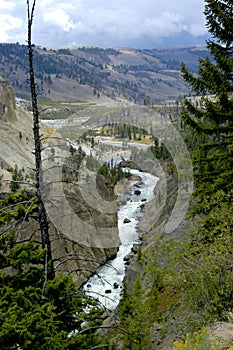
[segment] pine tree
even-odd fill
[[[194,95],[199,96],[200,102],[197,106],[193,98],[185,98],[183,107],[182,116],[184,121],[198,136],[198,147],[194,159],[195,164],[198,170],[196,174],[196,185],[200,203],[205,199],[212,194],[220,190],[227,192],[231,186],[233,163],[233,79],[232,70],[233,72],[233,50],[232,46],[233,32],[232,28],[233,12],[233,5],[231,0],[220,1],[212,0],[205,0],[205,12],[207,27],[213,39],[207,41],[207,45],[210,55],[203,59],[200,59],[199,64],[198,76],[191,74],[186,68],[185,64],[182,64],[181,70],[183,77],[189,84]],[[204,207],[200,204],[200,211]]]
[[[126,284],[124,287],[122,299],[119,310],[120,314],[121,326],[124,330],[123,343],[123,350],[147,350],[151,349],[151,343],[149,334],[150,324],[150,319],[149,312],[147,304],[145,300],[145,296],[140,281],[140,277],[137,278],[134,284],[134,290],[130,292],[127,289]]]
[[[233,119],[232,115],[233,105],[233,77],[232,73],[233,69],[233,50],[232,46],[233,36],[232,24],[233,14],[233,6],[232,1],[226,1],[206,0],[205,13],[208,27],[210,32],[214,39],[207,41],[207,47],[213,60],[208,57],[200,59],[199,68],[199,76],[197,77],[188,72],[184,64],[182,64],[182,73],[183,77],[190,85],[192,90],[196,95],[200,95],[204,106],[203,109],[196,107],[192,101],[185,99],[185,105],[188,113],[184,113],[184,118],[186,122],[197,131],[210,135],[215,134],[227,135],[233,131]]]
[[[78,291],[70,276],[61,276],[48,281],[44,284],[43,260],[45,253],[36,245],[31,241],[27,243],[17,244],[14,233],[8,232],[0,235],[0,258],[1,262],[0,279],[0,348],[8,350],[19,348],[23,350],[44,349],[49,350],[60,349],[82,349],[100,345],[101,341],[96,333],[97,328],[102,324],[101,315],[103,311],[96,307],[95,302],[85,297],[82,292]]]
[[[233,39],[232,21],[233,17],[233,5],[232,0],[206,0],[205,11],[207,26],[213,39],[206,41],[210,56],[200,60],[198,76],[191,74],[182,64],[182,74],[185,80],[189,83],[193,93],[201,100],[196,103],[195,99],[185,98],[183,108],[182,117],[188,130],[195,133],[196,146],[191,151],[195,166],[196,202],[192,209],[194,215],[198,214],[198,227],[190,232],[184,249],[180,251],[179,261],[180,267],[176,268],[179,274],[175,279],[179,288],[184,284],[186,303],[198,316],[198,322],[208,322],[212,319],[226,320],[228,313],[233,308],[232,299],[232,242],[233,223],[232,218],[233,207],[232,203],[233,155],[233,51],[232,43]],[[181,266],[185,261],[185,266]]]

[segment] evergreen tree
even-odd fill
[[[23,181],[23,173],[22,169],[18,169],[17,163],[14,168],[13,170],[12,168],[12,180],[10,184],[10,188],[12,192],[14,192],[19,189],[20,185],[20,182]]]
[[[182,64],[182,74],[184,78],[190,85],[194,93],[201,96],[204,107],[201,109],[195,106],[193,102],[187,99],[185,101],[185,106],[188,112],[183,115],[186,122],[197,131],[210,135],[215,134],[220,135],[227,135],[233,131],[233,120],[232,116],[233,104],[233,77],[232,73],[233,69],[233,50],[232,46],[233,36],[232,24],[233,14],[233,5],[231,0],[226,1],[206,0],[205,12],[208,30],[214,39],[207,41],[207,47],[213,60],[209,57],[200,60],[199,67],[199,76],[197,77],[188,72],[184,64]]]
[[[198,214],[198,225],[189,235],[186,244],[178,246],[178,259],[173,263],[177,272],[175,279],[177,286],[182,291],[186,313],[187,315],[187,306],[192,308],[191,314],[196,313],[199,324],[209,322],[213,319],[226,320],[233,307],[232,300],[232,264],[228,262],[232,260],[232,235],[233,229],[232,214],[233,210],[232,199],[233,145],[233,50],[232,46],[233,32],[232,26],[233,14],[233,5],[232,0],[217,1],[213,0],[206,0],[205,11],[207,26],[212,37],[206,44],[211,56],[199,60],[199,73],[196,77],[188,71],[183,63],[182,68],[182,74],[185,80],[189,83],[193,93],[199,96],[201,102],[197,104],[194,98],[185,98],[183,107],[182,116],[190,136],[190,130],[195,133],[196,145],[191,151],[195,166],[196,203],[192,208],[193,215]],[[172,243],[172,251],[175,251],[175,245]]]
[[[63,276],[57,277],[44,283],[44,277],[43,260],[45,252],[40,250],[38,245],[35,245],[32,241],[24,244],[17,244],[14,233],[8,232],[0,236],[0,257],[1,261],[0,282],[0,348],[7,350],[19,348],[23,350],[43,349],[47,350],[62,349],[87,349],[101,344],[101,341],[95,332],[102,322],[101,318],[102,310],[96,307],[96,303],[92,300],[85,297],[81,292],[77,290],[70,276]]]
[[[150,321],[148,313],[148,309],[144,299],[145,298],[141,284],[140,277],[137,277],[134,285],[134,289],[132,292],[128,292],[127,288],[128,287],[124,286],[122,302],[120,304],[120,314],[121,326],[125,330],[123,338],[123,350],[147,350],[151,349],[151,345],[149,333]]]
[[[198,136],[198,147],[194,159],[195,164],[198,170],[196,177],[196,183],[200,206],[200,212],[203,208],[203,199],[220,190],[228,191],[231,186],[231,182],[233,165],[233,90],[233,50],[232,46],[233,32],[232,28],[233,12],[233,5],[231,0],[218,1],[212,0],[206,0],[205,11],[207,26],[213,39],[207,41],[207,47],[211,56],[199,60],[199,67],[198,76],[191,74],[182,63],[182,76],[189,84],[193,93],[198,96],[200,100],[200,104],[196,104],[192,98],[185,98],[182,116],[184,121]]]

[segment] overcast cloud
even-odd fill
[[[57,47],[58,46],[85,46],[118,47],[151,48],[166,46],[199,45],[204,45],[207,37],[207,30],[205,26],[204,7],[204,0],[65,0],[37,0],[33,28],[33,40],[36,45]],[[1,42],[19,42],[24,45],[27,37],[26,8],[26,0],[0,0],[0,34]]]

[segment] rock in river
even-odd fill
[[[132,221],[130,219],[126,218],[125,218],[123,222],[124,223],[130,223]]]
[[[137,189],[134,191],[135,196],[136,195],[140,195],[141,193],[141,191]]]

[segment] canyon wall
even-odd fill
[[[70,169],[75,168],[67,142],[54,129],[41,124],[40,129],[42,137],[42,147],[43,169],[45,181],[42,190],[50,223],[50,236],[55,269],[57,274],[71,274],[79,287],[82,285],[92,273],[94,273],[97,267],[116,255],[119,244],[116,209],[108,211],[102,204],[115,203],[115,197],[113,187],[102,177],[96,178],[95,192],[91,187],[89,181],[90,175],[85,175],[81,181],[79,175],[67,182],[64,178],[64,168],[68,161]],[[31,193],[35,192],[34,181],[34,156],[33,121],[32,114],[16,104],[14,91],[6,80],[0,78],[0,174],[2,178],[0,190],[2,198],[10,189],[9,185],[12,178],[12,172],[16,166],[18,170],[23,169],[23,184],[19,187],[24,187]],[[29,223],[24,221],[17,230],[18,240],[31,240],[40,241],[40,236],[38,224],[33,218]],[[86,203],[87,198],[91,199],[92,203]],[[57,182],[56,173],[61,174]],[[96,203],[98,203],[98,208],[91,207]],[[91,192],[85,195],[87,191]]]

